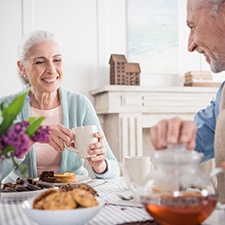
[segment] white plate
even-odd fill
[[[81,183],[86,183],[90,181],[91,181],[91,177],[87,176],[80,175],[76,175],[76,182],[68,183],[51,183],[55,186],[59,186],[68,184],[73,185]],[[39,179],[35,179],[36,181]]]
[[[7,201],[8,200],[26,200],[30,198],[35,197],[41,193],[47,190],[48,189],[43,189],[41,190],[32,191],[16,192],[1,192],[1,200]]]
[[[29,219],[41,225],[72,225],[76,224],[77,225],[82,225],[91,220],[100,210],[104,205],[105,203],[104,199],[96,198],[97,199],[99,204],[96,206],[88,208],[82,208],[67,210],[44,210],[32,209],[33,198],[25,201],[21,204],[21,207],[24,212]]]
[[[25,200],[34,197],[38,195],[47,189],[43,189],[41,190],[32,191],[16,192],[1,192],[1,200]],[[76,182],[70,183],[51,183],[55,186],[59,186],[68,184],[73,185],[81,183],[86,183],[90,181],[92,179],[88,176],[78,175],[76,175]],[[33,179],[37,181],[39,179]]]

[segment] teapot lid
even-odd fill
[[[165,163],[181,164],[194,163],[200,163],[203,157],[203,154],[195,151],[196,150],[187,150],[185,145],[180,145],[172,145],[168,146],[168,148],[163,150],[159,150],[154,153],[154,158],[158,161]]]

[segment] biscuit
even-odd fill
[[[44,201],[44,207],[42,207],[46,210],[65,210],[77,208],[77,205],[73,198],[71,194],[68,194],[64,192],[58,192],[60,191],[53,193],[47,196],[46,197]]]
[[[67,185],[61,185],[59,188],[59,190],[63,192],[67,192],[72,190],[76,187],[74,187],[69,184],[65,184]]]
[[[74,189],[82,189],[87,191],[91,193],[92,195],[97,197],[98,196],[99,196],[98,192],[92,187],[89,185],[85,183],[79,183],[81,184],[70,185],[72,184],[61,185],[59,189],[60,191],[64,191],[64,192],[73,190]]]
[[[79,189],[74,189],[71,191],[62,191],[54,189],[49,189],[42,193],[34,199],[33,204],[33,209],[54,210],[65,210],[78,208],[83,207],[90,207],[98,205],[98,203],[94,196],[89,192],[85,190]]]
[[[90,207],[98,205],[98,203],[94,196],[89,192],[85,190],[79,189],[75,189],[71,191],[71,193],[75,201],[82,207]]]
[[[33,208],[36,209],[44,209],[44,201],[45,197],[58,191],[55,189],[49,189],[47,190],[36,197],[33,202]]]
[[[79,183],[81,184],[77,184],[73,187],[76,188],[77,188],[85,190],[89,192],[94,196],[99,196],[98,192],[92,187],[90,185],[83,183]]]

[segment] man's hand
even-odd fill
[[[152,144],[156,150],[168,148],[167,147],[168,144],[186,144],[187,149],[193,150],[195,148],[196,130],[196,126],[194,122],[193,121],[183,120],[181,118],[177,117],[173,117],[173,118],[167,120],[163,120],[159,121],[156,125],[150,128],[150,137]]]

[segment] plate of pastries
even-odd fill
[[[55,186],[59,186],[67,184],[72,184],[70,185],[81,183],[86,183],[90,181],[91,179],[89,176],[77,175],[76,174],[71,172],[59,173],[58,174],[53,171],[43,171],[39,176],[39,177],[37,180],[44,182],[50,183],[54,185]]]

